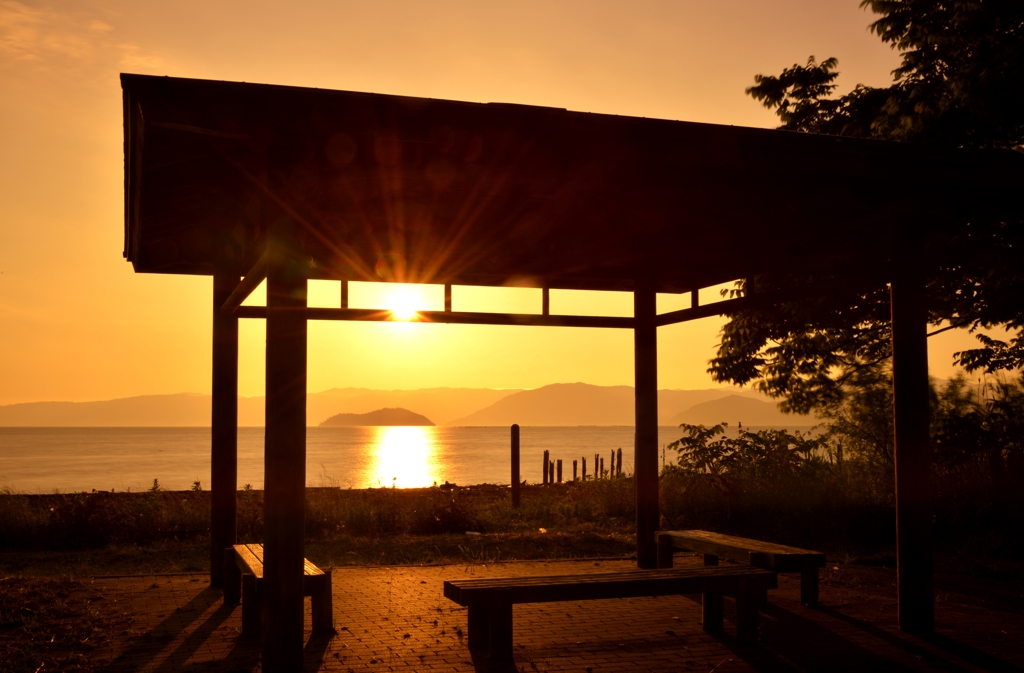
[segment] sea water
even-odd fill
[[[20,492],[39,493],[103,490],[134,491],[150,489],[155,478],[164,490],[189,490],[196,481],[207,491],[210,479],[210,428],[6,428],[0,428],[0,486]],[[338,486],[344,488],[392,487],[407,488],[447,483],[465,484],[510,483],[510,429],[506,427],[311,427],[307,429],[306,465],[308,486]],[[604,459],[605,470],[611,469],[611,453],[621,447],[623,472],[632,473],[634,430],[632,426],[588,426],[580,427],[522,427],[521,432],[521,478],[533,484],[542,481],[543,452],[548,449],[552,461],[563,460],[563,480],[572,479],[572,461],[586,458],[588,475],[594,475],[594,454]],[[263,427],[245,427],[238,430],[238,486],[263,487]],[[659,440],[661,449],[681,436],[678,427],[660,427]],[[666,461],[675,462],[675,451],[664,452]]]

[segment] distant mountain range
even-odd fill
[[[709,426],[724,422],[728,423],[730,428],[736,428],[740,422],[745,426],[774,427],[785,426],[813,425],[819,421],[815,416],[797,416],[779,411],[776,403],[739,395],[727,395],[727,396],[697,404],[674,415],[671,420],[671,425],[689,424]]]
[[[319,427],[348,426],[434,426],[434,423],[424,416],[401,408],[385,408],[363,414],[343,413],[334,415],[320,423]]]
[[[597,386],[581,383],[547,385],[538,389],[515,392],[476,412],[448,423],[457,426],[489,426],[518,424],[528,426],[633,425],[635,412],[634,389],[629,386]],[[753,391],[734,388],[696,390],[662,390],[658,391],[659,423],[663,425],[677,425],[683,422],[709,424],[728,421],[734,428],[738,422],[755,426],[781,426],[812,425],[816,420],[806,417],[795,417],[778,411],[776,403]]]
[[[149,395],[94,402],[38,402],[0,406],[0,426],[42,427],[53,426],[76,427],[155,427],[210,426],[211,398],[209,394],[181,393],[164,395]],[[475,389],[471,388],[440,388],[386,391],[357,388],[344,388],[312,393],[307,396],[307,425],[314,426],[336,413],[365,413],[382,408],[399,407],[413,410],[442,424],[451,419],[462,417],[485,407],[518,390]],[[263,426],[265,421],[265,397],[239,397],[238,422],[240,426]]]
[[[355,388],[333,389],[307,395],[307,425],[315,426],[338,414],[362,414],[388,408],[401,408],[444,425],[467,426],[489,426],[518,424],[526,426],[632,425],[634,421],[633,387],[571,383],[550,385],[532,390],[508,390],[453,388],[385,391]],[[106,427],[143,426],[157,427],[210,426],[210,395],[185,393],[168,395],[152,395],[93,402],[41,402],[0,406],[0,426],[25,426]],[[662,425],[730,423],[730,428],[741,422],[746,426],[798,426],[815,424],[815,418],[781,414],[773,401],[753,391],[734,388],[696,390],[659,390],[659,421]],[[264,422],[264,397],[239,397],[239,426],[262,426]]]

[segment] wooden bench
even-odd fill
[[[704,566],[717,566],[719,557],[747,564],[775,572],[799,572],[801,576],[801,603],[812,606],[817,604],[819,583],[818,569],[825,567],[825,553],[700,530],[685,530],[681,531],[657,531],[658,568],[671,568],[673,564],[673,552],[678,549],[704,553]]]
[[[242,636],[260,637],[261,628],[261,606],[263,575],[263,544],[244,544],[226,548],[224,556],[224,602],[228,605],[236,605],[242,601]],[[314,632],[328,633],[333,631],[331,570],[324,571],[304,558],[303,596],[311,596],[312,608],[312,627]]]
[[[763,591],[778,585],[776,575],[768,571],[746,567],[719,567],[664,570],[640,570],[621,572],[577,575],[509,577],[444,581],[444,596],[468,608],[468,645],[473,649],[490,647],[490,658],[498,660],[512,659],[513,604],[690,594],[703,593],[703,626],[706,631],[722,631],[722,594],[736,595],[737,613],[737,641],[744,644],[757,643],[757,608]]]

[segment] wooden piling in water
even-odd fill
[[[549,450],[545,450],[543,454],[543,466],[542,483],[545,485],[549,484],[548,477]]]
[[[557,483],[562,484],[562,459],[557,459],[556,469]]]
[[[573,482],[577,482],[577,470],[578,464],[577,466],[578,461],[574,460],[573,461]]]
[[[548,472],[548,483],[552,485],[555,483],[555,466],[554,461],[549,461]]]
[[[518,424],[511,425],[511,495],[513,507],[520,507],[520,429]]]
[[[622,473],[622,451],[621,447],[617,449],[616,456],[616,475],[621,477]]]
[[[601,457],[600,460],[600,464],[599,469],[598,471],[601,476],[602,480],[604,478],[605,472],[603,457]]]
[[[587,477],[587,466],[586,457],[581,457],[582,465],[582,480],[585,481]]]

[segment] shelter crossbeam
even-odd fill
[[[543,326],[633,329],[635,320],[631,317],[524,314],[443,311],[420,311],[414,320],[404,320],[397,317],[389,310],[342,308],[304,308],[306,320],[317,320],[459,324]],[[241,306],[233,311],[238,318],[257,319],[266,319],[267,307],[255,306]]]

